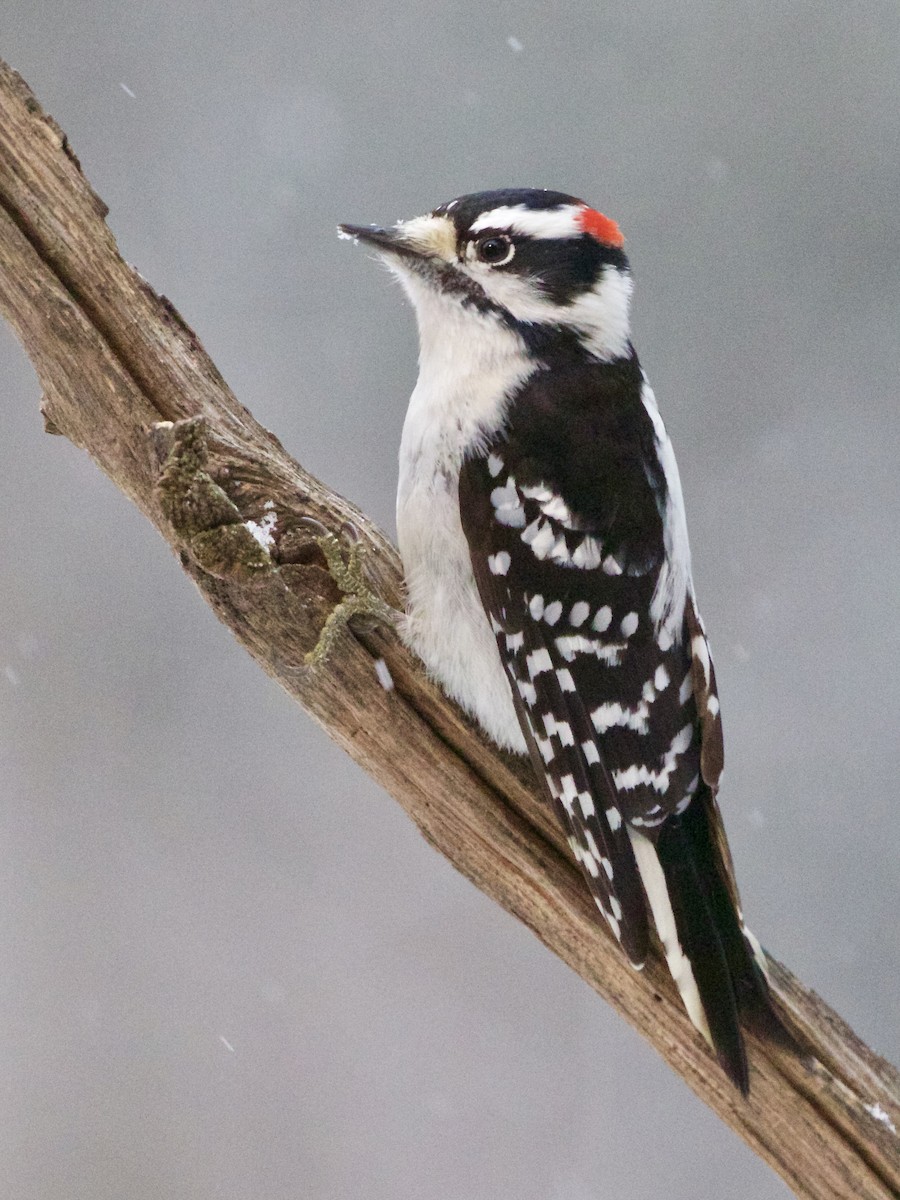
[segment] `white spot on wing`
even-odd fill
[[[577,628],[584,623],[590,612],[590,607],[588,603],[584,601],[578,601],[572,607],[569,620],[570,625]]]
[[[498,576],[505,576],[507,573],[511,564],[511,557],[507,551],[502,550],[488,557],[488,566],[491,573]]]
[[[583,832],[584,838],[588,848],[593,856],[599,861],[603,857],[598,847],[592,832],[589,828],[585,828]],[[593,804],[591,807],[593,816]],[[581,800],[581,795],[578,799]]]
[[[557,669],[557,679],[563,692],[575,693],[576,689],[575,684],[570,671],[567,668]]]
[[[600,564],[602,557],[602,544],[594,538],[586,535],[573,552],[571,558],[574,565],[583,569],[592,569]]]
[[[572,557],[569,552],[565,535],[561,534],[557,539],[550,554],[551,559],[563,565],[569,565],[572,561]]]
[[[509,476],[506,483],[493,489],[490,496],[491,504],[496,508],[502,507],[519,503],[519,495],[515,484],[515,480],[513,476]]]
[[[575,744],[574,732],[569,722],[564,720],[555,720],[555,733],[563,747],[572,748]]]
[[[665,794],[669,785],[669,777],[676,768],[678,757],[686,751],[691,743],[693,735],[693,725],[686,725],[674,736],[669,747],[662,757],[662,765],[659,770],[652,770],[644,764],[634,764],[624,769],[617,770],[612,773],[613,782],[618,789],[631,790],[639,786],[651,787],[661,794]]]
[[[495,519],[501,524],[507,527],[514,528],[521,528],[525,525],[526,517],[524,508],[520,506],[511,506],[495,510]]]
[[[580,745],[584,754],[586,762],[589,764],[600,763],[600,758],[597,746],[593,741],[585,741]]]
[[[534,555],[540,560],[547,558],[556,543],[556,536],[549,522],[543,522],[540,527],[537,533],[531,541],[531,548]]]
[[[545,714],[543,719],[548,736],[556,735],[559,739],[562,747],[570,747],[574,745],[574,737],[571,727],[567,721],[558,721],[551,715]]]
[[[519,493],[516,487],[514,478],[510,476],[505,485],[493,489],[490,498],[495,511],[494,515],[496,520],[507,527],[518,528],[524,528],[526,521],[525,511],[522,506]]]
[[[574,778],[570,773],[562,777],[559,782],[560,786],[560,791],[559,796],[571,814],[572,805],[578,794],[578,790],[575,785]]]
[[[546,623],[552,626],[558,622],[562,613],[562,604],[558,599],[547,605],[544,610],[543,618]]]
[[[592,628],[598,632],[604,632],[609,626],[612,620],[612,611],[610,606],[604,605],[598,609],[592,622]]]
[[[554,493],[542,483],[537,485],[524,485],[521,490],[523,496],[529,499],[533,499],[543,503],[553,500]]]
[[[565,661],[572,662],[578,654],[586,654],[595,656],[598,660],[613,666],[618,666],[622,652],[627,648],[624,643],[605,644],[596,639],[577,634],[566,636],[560,636],[555,639],[556,648]]]
[[[605,909],[602,902],[599,897],[595,897],[595,901],[597,906],[609,925],[611,930],[618,941],[621,941],[621,930],[619,920],[613,913]]]
[[[620,727],[627,728],[639,733],[644,734],[648,732],[648,718],[649,712],[646,702],[642,701],[634,710],[617,702],[605,702],[592,711],[590,715],[593,724],[598,733],[603,734],[613,727]]]
[[[633,635],[636,631],[639,623],[637,613],[630,611],[622,620],[620,624],[620,628],[623,635],[627,638]]]
[[[529,675],[532,680],[539,674],[553,669],[553,665],[549,653],[546,648],[542,648],[529,654],[526,660]]]
[[[569,523],[572,519],[572,515],[564,500],[559,495],[555,495],[548,501],[544,502],[541,506],[541,510],[546,517],[551,518],[562,523]]]

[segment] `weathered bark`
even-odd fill
[[[780,1174],[800,1197],[882,1200],[900,1194],[900,1079],[895,1069],[867,1049],[825,1004],[773,961],[776,1000],[815,1058],[803,1061],[750,1035],[751,1097],[746,1103],[732,1089],[687,1020],[667,972],[657,957],[642,974],[633,973],[595,915],[584,886],[524,766],[495,752],[428,680],[388,626],[340,631],[324,664],[308,667],[305,659],[342,595],[306,517],[337,533],[348,520],[358,532],[370,587],[394,605],[400,604],[401,582],[396,550],[365,516],[305,472],[237,401],[177,311],[123,262],[104,220],[106,208],[91,190],[61,130],[43,112],[20,77],[0,63],[0,307],[35,365],[44,393],[42,409],[48,427],[85,449],[169,541],[201,593],[249,652],[407,811],[427,839],[473,882],[527,925],[651,1042],[686,1082]],[[383,657],[396,686],[388,692],[379,683],[373,662]]]

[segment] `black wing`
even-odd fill
[[[594,365],[537,374],[517,397],[504,433],[482,456],[466,461],[460,473],[460,510],[479,593],[493,626],[528,746],[599,907],[634,964],[643,963],[648,946],[648,903],[692,1020],[716,1046],[727,1072],[745,1091],[746,1067],[736,1011],[736,971],[751,971],[714,799],[722,761],[722,738],[711,658],[691,594],[687,542],[673,525],[683,518],[666,459],[667,442],[635,359],[626,364]]]

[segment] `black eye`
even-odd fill
[[[508,262],[514,257],[515,247],[510,238],[502,235],[490,235],[479,240],[475,245],[476,255],[480,261],[493,266],[502,265]]]

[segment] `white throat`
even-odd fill
[[[483,725],[500,745],[524,753],[525,746],[496,644],[476,590],[466,539],[461,527],[458,493],[459,470],[467,453],[476,452],[503,426],[509,396],[536,368],[521,339],[495,316],[461,305],[457,296],[442,297],[413,275],[396,270],[416,308],[420,337],[420,371],[403,427],[397,507],[398,542],[404,566],[408,600],[405,638],[447,692]]]
[[[463,304],[458,295],[442,295],[417,276],[401,269],[397,272],[415,308],[420,341],[419,376],[410,401],[401,444],[401,470],[426,456],[429,468],[458,473],[464,454],[480,449],[503,426],[508,397],[538,366],[528,355],[523,340],[498,317]]]

